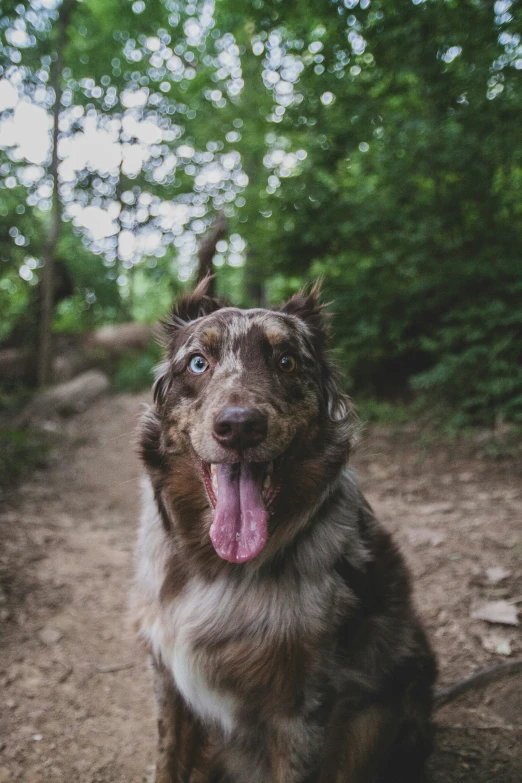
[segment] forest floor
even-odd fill
[[[0,783],[73,783],[144,783],[153,779],[154,714],[148,670],[142,652],[134,642],[126,610],[138,507],[140,469],[133,448],[135,426],[144,395],[108,397],[85,413],[69,421],[48,466],[34,473],[10,498],[0,515],[0,689]],[[522,469],[514,458],[486,459],[481,435],[474,440],[432,443],[416,426],[393,429],[370,427],[365,431],[353,460],[369,499],[383,523],[395,533],[413,573],[417,604],[438,654],[442,684],[450,683],[492,663],[522,657],[522,628],[472,619],[473,610],[486,601],[522,599]],[[433,783],[519,783],[522,779],[522,676],[506,678],[455,701],[437,713],[437,746],[430,766]]]

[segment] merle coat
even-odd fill
[[[409,574],[391,537],[376,520],[347,464],[356,419],[328,357],[325,319],[315,291],[297,295],[278,310],[238,310],[205,295],[205,283],[176,306],[166,324],[167,359],[159,368],[153,404],[142,422],[141,453],[147,474],[138,544],[133,610],[138,632],[150,653],[155,676],[159,737],[156,783],[419,783],[431,743],[432,688],[436,672],[434,658],[411,602]],[[237,555],[220,555],[212,535],[217,491],[214,465],[235,466],[244,462],[260,471],[273,471],[262,496],[267,509],[266,537],[242,563]],[[217,424],[229,410],[253,411],[263,420],[262,432],[237,440],[222,438]]]

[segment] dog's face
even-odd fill
[[[265,546],[269,533],[269,519],[282,505],[278,496],[299,491],[300,482],[295,486],[296,464],[317,458],[326,444],[320,440],[332,436],[332,423],[345,421],[348,414],[347,400],[338,389],[324,354],[325,334],[316,294],[295,297],[278,311],[258,309],[245,311],[225,306],[205,295],[201,286],[188,298],[179,303],[167,325],[168,359],[161,368],[155,390],[156,403],[161,414],[162,440],[174,472],[181,456],[199,473],[200,486],[213,510],[209,533],[214,548],[219,556],[232,562],[243,562],[255,558]]]
[[[186,437],[201,460],[211,464],[234,464],[239,462],[268,463],[281,456],[288,448],[297,432],[308,429],[318,415],[320,391],[313,354],[306,338],[305,325],[283,314],[262,310],[245,311],[227,307],[190,323],[178,334],[172,347],[168,404],[171,412],[173,437]]]

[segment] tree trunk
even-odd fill
[[[49,230],[43,253],[43,264],[41,284],[41,306],[39,334],[38,378],[38,383],[42,387],[48,384],[51,378],[52,358],[52,320],[54,305],[54,266],[57,247],[60,235],[62,214],[58,183],[58,151],[59,121],[62,96],[62,82],[63,54],[66,41],[66,33],[72,6],[72,0],[64,0],[59,12],[59,17],[57,23],[56,57],[52,71],[51,83],[55,96],[53,115],[51,161],[49,172],[51,176],[53,189],[52,194],[52,205]]]
[[[223,212],[218,212],[215,217],[214,221],[209,232],[201,242],[198,253],[198,268],[197,281],[199,282],[205,278],[213,275],[213,268],[212,263],[216,250],[216,245],[225,235],[227,227],[227,221]],[[215,293],[215,279],[211,278],[207,292],[212,297]]]
[[[266,300],[264,282],[264,278],[259,263],[257,251],[249,250],[247,252],[245,271],[245,290],[248,300],[249,306],[256,307],[266,307]]]

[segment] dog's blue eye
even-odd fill
[[[209,366],[209,364],[205,358],[201,355],[196,355],[191,358],[188,366],[190,371],[194,374],[201,374],[205,372]]]

